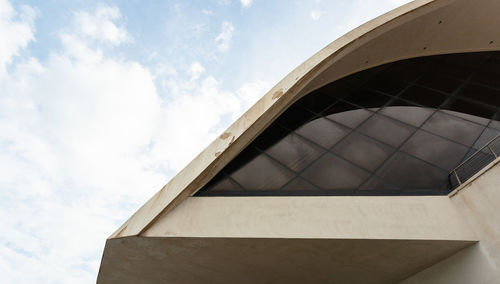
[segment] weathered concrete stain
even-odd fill
[[[224,133],[220,135],[220,138],[224,140],[225,139],[226,139],[231,136],[231,133],[229,132],[224,132]]]
[[[278,99],[284,94],[283,89],[281,89],[277,91],[272,95],[272,99],[275,100],[273,99]]]

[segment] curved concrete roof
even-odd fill
[[[386,63],[409,58],[431,55],[451,53],[495,50],[499,49],[500,40],[498,30],[500,26],[500,0],[417,0],[391,11],[364,24],[334,41],[299,66],[284,78],[181,171],[130,218],[110,238],[141,235],[160,217],[166,214],[188,197],[192,195],[210,180],[272,122],[295,101],[314,90],[336,80],[359,71]]]

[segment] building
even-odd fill
[[[500,72],[500,0],[416,0],[370,21],[331,43],[290,73],[143,206],[107,240],[97,283],[500,283],[500,167],[497,156],[500,150]]]

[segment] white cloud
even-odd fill
[[[323,12],[318,10],[314,10],[313,12],[312,10],[310,14],[312,19],[315,20],[319,20],[323,13]]]
[[[225,52],[230,48],[231,40],[233,35],[234,29],[234,27],[231,22],[224,21],[221,28],[221,32],[215,39],[218,48],[220,52]]]
[[[188,74],[191,76],[191,80],[197,80],[200,76],[202,74],[205,72],[205,68],[198,62],[193,62],[188,70]]]
[[[253,0],[240,0],[241,5],[246,8],[250,7],[252,4]]]
[[[158,168],[172,169],[176,172],[180,170],[221,133],[247,109],[257,101],[267,90],[270,85],[262,81],[250,82],[244,84],[234,92],[222,90],[218,80],[211,76],[193,78],[193,70],[201,70],[199,63],[194,63],[188,71],[189,79],[185,79],[177,72],[169,72],[169,76],[163,78],[160,84],[164,92],[169,94],[169,98],[163,102],[162,115],[157,122],[161,131],[155,131],[153,141],[152,154],[158,162]]]
[[[28,43],[35,40],[33,32],[33,22],[36,17],[36,11],[32,8],[28,6],[22,6],[22,10],[20,14],[15,11],[7,0],[0,0],[0,35],[2,35],[2,40],[0,40],[0,73],[4,73],[6,66],[12,62],[13,57],[19,55],[19,51],[27,46]]]
[[[116,21],[121,20],[121,14],[118,8],[105,5],[100,5],[93,14],[88,14],[90,13],[80,11],[75,13],[75,26],[79,33],[90,38],[115,45],[125,42],[131,38],[124,27],[117,26]]]
[[[0,144],[2,148],[0,156],[0,218],[2,225],[0,232],[0,268],[3,283],[87,283],[94,282],[105,238],[139,205],[166,183],[165,174],[153,168],[155,164],[148,152],[161,105],[152,76],[145,67],[136,62],[115,59],[105,56],[102,51],[88,46],[87,35],[76,31],[67,31],[60,37],[63,49],[52,52],[45,63],[33,58],[21,58],[11,71],[0,78]],[[24,42],[13,37],[18,49],[10,48],[10,56],[18,52],[33,36],[27,25],[23,26]],[[0,21],[0,30],[12,29],[12,22]]]
[[[5,76],[0,77],[0,173],[0,219],[2,223],[0,231],[0,269],[4,283],[87,283],[95,281],[105,239],[143,203],[165,184],[170,177],[184,166],[263,94],[268,85],[261,81],[244,84],[235,91],[222,90],[219,80],[208,74],[200,62],[194,61],[184,73],[166,64],[159,64],[153,73],[140,63],[111,56],[98,44],[121,43],[120,37],[108,37],[91,29],[74,27],[59,34],[62,49],[51,51],[47,59],[42,62],[35,58],[20,58]],[[85,15],[86,26],[92,27],[102,22],[104,15],[112,26],[120,19],[118,10],[99,7],[94,13],[75,12],[76,23]],[[0,31],[11,23],[3,21],[0,25]],[[220,41],[230,40],[230,36],[224,35]],[[18,43],[17,53],[24,47]],[[31,29],[26,34],[33,37]],[[121,34],[129,34],[123,28]]]

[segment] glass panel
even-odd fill
[[[429,89],[418,86],[412,86],[403,93],[400,97],[423,106],[436,108],[442,104],[446,100],[447,96]]]
[[[486,126],[490,121],[490,119],[485,118],[472,115],[464,113],[456,112],[457,111],[444,110],[440,110],[441,112],[457,117]]]
[[[333,148],[333,152],[351,162],[370,171],[374,171],[394,150],[392,148],[365,136],[356,133],[352,133]]]
[[[474,103],[472,102],[457,98],[451,98],[442,108],[468,114],[485,118],[490,119],[495,115],[496,109]]]
[[[499,63],[494,60],[490,61],[481,67],[478,71],[473,77],[473,81],[476,82],[490,86],[494,88],[500,88],[500,70],[498,67]]]
[[[440,188],[443,183],[447,178],[448,172],[445,171],[432,166],[425,162],[419,160],[401,152],[398,152],[385,164],[382,167],[380,171],[377,175],[386,181],[402,189],[409,189],[413,190],[417,189],[425,189]]]
[[[344,79],[338,81],[334,84],[329,84],[323,87],[322,87],[316,91],[317,93],[323,95],[327,95],[331,97],[340,99],[346,96],[355,88],[359,86],[361,80],[356,80],[353,85],[352,82],[348,82],[348,78],[344,78]]]
[[[427,74],[417,81],[417,84],[430,88],[444,92],[448,93],[452,93],[458,88],[461,83],[461,81],[448,77],[435,74]]]
[[[469,84],[459,93],[459,97],[460,96],[474,100],[478,102],[482,102],[489,105],[500,107],[500,91],[489,88],[484,86],[480,86],[475,84]]]
[[[408,140],[402,148],[402,150],[412,155],[435,165],[447,171],[451,170],[458,165],[467,152],[469,148],[439,137],[424,131],[419,131]]]
[[[318,115],[312,113],[297,105],[293,105],[291,108],[286,111],[276,120],[276,124],[283,126],[289,130],[293,130],[318,117]]]
[[[369,136],[393,146],[393,147],[397,147],[408,137],[414,132],[414,128],[403,124],[392,119],[378,115],[374,115],[365,122],[360,126],[359,131]]]
[[[401,91],[407,86],[407,82],[400,80],[394,80],[394,77],[392,73],[384,70],[380,75],[378,75],[373,79],[366,85],[367,88],[372,89],[391,95],[397,95]]]
[[[280,162],[285,166],[292,170],[297,172],[302,170],[318,157],[325,151],[319,147],[305,140],[294,134],[290,134],[273,146],[266,151],[270,156]]]
[[[289,183],[287,184],[280,190],[283,191],[291,191],[295,192],[302,191],[318,191],[319,189],[313,185],[302,178],[298,177],[294,179]]]
[[[440,56],[430,57],[428,68],[428,72],[429,71],[435,74],[444,74],[447,76],[455,78],[459,80],[464,80],[468,78],[473,71],[469,68],[465,68],[460,63],[464,62],[463,56],[446,55],[448,56]]]
[[[386,107],[382,109],[379,113],[380,113],[393,118],[412,125],[417,127],[421,125],[434,111],[434,109],[420,107],[404,106],[389,106],[391,107]]]
[[[492,120],[488,126],[492,128],[494,128],[500,130],[500,121],[494,120]]]
[[[289,108],[200,191],[201,195],[263,195],[383,195],[446,194],[455,181],[449,181],[448,171],[453,168],[500,132],[500,52],[485,52],[479,53],[431,56],[391,63],[354,74],[327,85],[305,96]],[[461,176],[470,175],[467,171],[478,170],[494,158],[486,151],[473,159],[468,168],[459,170]],[[469,78],[476,83],[468,83]]]
[[[208,185],[208,190],[225,192],[228,191],[242,191],[242,188],[230,179],[226,177],[224,177],[224,178],[217,182],[213,184]]]
[[[481,133],[483,131],[484,127],[480,125],[473,123],[457,117],[445,114],[439,111],[438,111],[424,124],[422,128],[440,136],[443,136],[457,142],[461,143],[465,145],[470,146],[474,143]]]
[[[274,123],[269,127],[255,140],[252,143],[250,147],[254,146],[261,150],[265,150],[279,141],[288,135],[291,132]]]
[[[344,99],[347,101],[358,106],[367,108],[374,107],[379,107],[386,104],[391,98],[376,92],[364,89],[355,92]]]
[[[264,155],[259,155],[243,167],[234,172],[231,177],[242,186],[245,190],[277,190],[294,177],[293,171],[288,170]]]
[[[322,189],[326,190],[355,189],[369,176],[369,173],[329,153],[327,153],[305,170],[301,176]]]
[[[395,186],[388,183],[382,179],[379,178],[375,176],[369,178],[366,182],[361,185],[359,189],[362,190],[400,190],[402,189],[397,189]]]
[[[373,114],[373,113],[364,109],[356,109],[358,110],[347,111],[326,116],[329,119],[352,128],[356,127],[370,116]]]
[[[244,167],[247,163],[251,161],[261,153],[260,151],[253,147],[250,146],[245,149],[234,159],[224,168],[224,170],[228,175],[241,168],[242,167]]]
[[[316,113],[320,113],[333,104],[337,101],[337,100],[331,96],[322,94],[317,92],[314,93],[306,96],[296,103],[298,104],[302,107],[312,112]]]
[[[324,118],[319,118],[303,126],[296,131],[296,133],[310,140],[327,149],[331,147],[341,139],[349,132],[348,128],[344,127],[329,120]]]
[[[473,147],[473,148],[478,149],[484,146],[488,143],[498,135],[500,134],[500,130],[495,129],[491,128],[486,128],[481,135],[474,144]]]
[[[351,104],[345,102],[339,101],[325,110],[322,114],[324,116],[332,114],[340,113],[349,111],[354,110],[358,110],[359,108]]]

